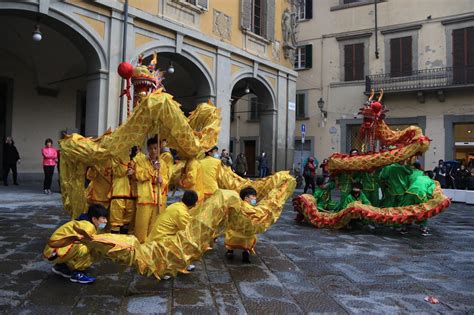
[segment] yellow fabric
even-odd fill
[[[110,212],[109,223],[112,228],[115,227],[119,227],[129,223],[131,221],[125,222],[125,216],[127,213],[127,200],[125,199],[112,199],[110,205]]]
[[[221,160],[208,156],[201,160],[193,159],[187,162],[183,179],[180,184],[185,188],[196,191],[200,202],[212,194],[219,188],[217,180],[217,176],[221,171],[220,169],[222,165]]]
[[[89,235],[82,241],[97,255],[128,265],[134,265],[142,275],[154,275],[158,280],[165,274],[175,275],[192,262],[199,259],[203,254],[213,246],[213,240],[231,227],[244,238],[248,239],[268,229],[279,217],[286,199],[292,195],[296,183],[293,177],[287,172],[279,172],[271,176],[254,182],[253,186],[260,198],[256,207],[243,206],[238,192],[227,190],[218,190],[204,202],[191,209],[191,220],[184,230],[180,230],[175,235],[160,239],[151,236],[142,244],[133,236],[111,234]]]
[[[112,161],[112,191],[111,198],[122,197],[127,197],[127,198],[131,197],[131,188],[129,178],[130,177],[126,175],[129,167],[129,161],[125,162],[118,158],[113,160]]]
[[[136,208],[133,233],[140,242],[144,242],[149,234],[154,223],[158,212],[157,210],[157,206],[152,204],[153,205],[142,205],[138,204]]]
[[[166,237],[173,236],[179,231],[185,229],[191,218],[190,216],[188,207],[182,202],[177,202],[167,207],[166,210],[158,215],[154,223],[150,234],[147,239],[156,240],[160,240]]]
[[[86,196],[88,204],[95,203],[99,202],[108,204],[110,200],[111,186],[112,182],[112,178],[111,167],[108,165],[111,163],[108,163],[104,166],[94,166],[89,168],[86,174],[87,178],[90,182],[86,190]]]
[[[166,205],[169,179],[168,165],[160,158],[160,166],[159,175],[162,179],[162,183],[158,183],[158,172],[151,163],[148,157],[144,155],[138,155],[134,158],[135,164],[135,177],[137,181],[137,205],[155,205],[160,204],[160,209],[165,209]],[[158,184],[160,189],[160,193],[158,193]]]
[[[61,153],[61,183],[63,203],[66,210],[74,217],[86,211],[87,205],[84,193],[84,175],[87,166],[99,165],[114,158],[119,158],[126,160],[131,147],[142,144],[148,135],[159,134],[161,139],[167,139],[169,146],[176,150],[181,158],[186,159],[196,158],[201,156],[216,144],[220,126],[220,110],[211,104],[205,103],[199,104],[191,114],[189,118],[185,116],[178,103],[174,101],[172,96],[159,90],[143,99],[124,124],[119,127],[113,132],[109,131],[101,137],[94,139],[85,137],[78,134],[67,135],[60,143]]]
[[[43,256],[47,259],[51,257],[54,253],[58,256],[52,262],[56,264],[64,263],[72,270],[83,270],[91,266],[94,260],[87,247],[83,244],[79,243],[75,243],[80,237],[80,236],[73,227],[79,228],[91,234],[96,234],[96,229],[94,225],[88,221],[83,220],[79,221],[74,220],[69,222],[68,222],[60,227],[53,233],[43,251]]]
[[[256,244],[257,237],[254,231],[254,227],[251,220],[245,220],[242,225],[233,227],[231,227],[225,231],[225,237],[224,244],[227,249],[242,249],[247,250],[254,253],[254,249]],[[259,209],[253,207],[245,201],[241,201],[241,210],[246,213],[252,216],[256,215],[255,211],[259,211]]]

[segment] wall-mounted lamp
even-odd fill
[[[325,102],[324,101],[321,96],[320,98],[317,102],[318,108],[320,109],[321,113],[321,117],[325,119],[326,119],[328,114],[326,110],[323,109],[324,107]]]
[[[174,69],[173,63],[171,60],[168,68],[167,71],[167,72],[171,74],[173,74],[175,71],[175,67]]]
[[[40,26],[38,23],[36,26],[35,24],[35,29],[33,33],[32,34],[32,39],[37,42],[41,41],[42,39],[42,34],[40,30]]]

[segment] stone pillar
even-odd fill
[[[260,114],[260,128],[259,132],[260,140],[260,152],[257,152],[257,158],[262,151],[266,152],[268,159],[268,163],[269,173],[279,168],[275,168],[275,145],[276,133],[277,127],[275,129],[277,116],[276,115],[276,110],[273,110],[274,104],[266,104],[265,109]]]
[[[87,78],[86,112],[86,121],[85,136],[98,136],[105,132],[107,128],[107,104],[108,82],[108,74],[104,72],[100,72],[89,75]]]
[[[230,102],[232,90],[231,73],[231,65],[230,52],[218,48],[216,66],[217,64],[216,73],[216,89],[215,87],[216,95],[215,103],[217,107],[221,109],[221,127],[218,142],[219,149],[225,148],[229,150],[230,136]]]
[[[294,140],[296,114],[295,111],[288,109],[287,114],[288,112],[287,121],[287,134],[286,143],[287,141],[286,150],[286,162],[285,169],[292,169],[294,156]],[[296,77],[288,74],[287,88],[288,92],[288,96],[286,105],[287,109],[290,102],[296,105]]]

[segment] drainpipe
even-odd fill
[[[125,0],[124,7],[124,22],[123,33],[123,37],[122,44],[123,42],[122,54],[123,54],[122,58],[122,62],[126,62],[127,50],[127,41],[128,19],[128,11],[129,7],[128,4],[128,0]],[[123,117],[124,97],[121,97],[120,102],[119,123],[120,126],[122,123]],[[123,91],[125,87],[124,84],[124,79],[122,79],[121,82],[121,87],[120,91]]]
[[[374,6],[375,24],[375,55],[376,59],[379,59],[378,42],[378,21],[377,8],[377,4],[378,0],[374,0]]]

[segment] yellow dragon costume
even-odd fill
[[[219,188],[209,194],[207,199],[191,209],[191,219],[185,230],[165,239],[156,239],[152,232],[142,245],[135,236],[114,234],[100,234],[76,227],[76,232],[57,242],[63,246],[67,243],[80,241],[88,247],[95,257],[108,258],[123,264],[134,265],[141,274],[153,275],[158,279],[165,274],[173,275],[182,270],[193,261],[200,259],[203,253],[211,248],[216,237],[226,232],[226,239],[235,236],[244,239],[252,239],[257,234],[263,232],[279,218],[286,199],[292,195],[296,184],[294,179],[286,170],[253,182],[239,177],[228,167],[219,167],[216,176]],[[159,86],[160,80],[158,72],[151,71],[144,66],[138,66],[132,70],[126,69],[127,75],[120,74],[127,79],[131,78],[135,89],[135,96],[141,98],[126,122],[115,130],[96,139],[87,138],[78,134],[69,135],[60,143],[62,155],[61,162],[61,178],[63,205],[73,218],[86,211],[87,205],[84,193],[84,175],[87,167],[93,165],[103,165],[113,158],[126,160],[132,146],[139,145],[150,135],[158,134],[161,139],[166,139],[169,147],[176,150],[181,159],[186,160],[188,165],[196,164],[204,157],[204,153],[216,145],[220,127],[220,111],[211,102],[199,104],[188,118],[182,112],[178,103]],[[244,206],[237,191],[247,186],[255,187],[258,195],[258,206],[252,207]],[[180,173],[184,167],[184,163],[178,163],[176,168]],[[173,170],[171,180],[177,182],[178,175]]]

